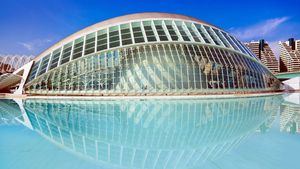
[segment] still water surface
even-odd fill
[[[300,97],[298,93],[283,95],[244,98],[180,100],[113,100],[109,101],[97,100],[41,100],[37,99],[17,100],[0,100],[0,169],[26,168],[31,169],[64,169],[68,168],[77,169],[87,169],[98,168],[102,169],[127,168],[148,169],[152,168],[205,169],[290,169],[299,168],[300,140]]]

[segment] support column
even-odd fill
[[[14,74],[19,74],[17,73],[23,70],[22,78],[20,84],[19,83],[19,88],[13,93],[17,95],[22,95],[23,93],[23,89],[26,82],[27,78],[29,75],[31,68],[33,64],[33,61],[30,61],[30,62],[21,67],[20,69],[14,72]]]

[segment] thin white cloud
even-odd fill
[[[266,20],[257,24],[242,28],[233,28],[229,31],[237,37],[242,40],[247,41],[259,38],[264,38],[264,37],[272,35],[272,33],[274,33],[278,27],[289,19],[288,17],[278,17],[280,18],[275,18]]]
[[[44,45],[49,43],[53,41],[50,39],[36,39],[30,42],[19,42],[18,44],[20,45],[29,51],[34,51],[38,49],[39,47],[44,46]]]
[[[33,45],[30,43],[19,42],[19,44],[28,50],[31,51],[33,50]]]

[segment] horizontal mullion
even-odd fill
[[[105,39],[97,41],[98,45],[100,43],[106,43],[107,41],[107,39]]]
[[[81,51],[79,51],[73,54],[74,55],[81,53],[83,52]]]

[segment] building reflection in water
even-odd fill
[[[21,110],[20,109],[18,105],[15,101],[6,99],[0,99],[0,126],[5,125],[16,125],[18,124],[18,120],[17,122],[16,117],[18,117],[22,116]]]
[[[79,100],[75,101],[59,100],[28,100],[24,101],[24,105],[29,125],[37,132],[52,142],[82,157],[93,159],[103,166],[109,168],[189,168],[201,165],[208,161],[215,160],[238,145],[244,139],[263,125],[268,125],[278,111],[282,98],[281,96],[271,97],[262,97],[231,99],[199,100],[130,100],[108,101],[87,101]]]
[[[281,105],[280,110],[280,131],[282,131],[294,134],[296,133],[300,133],[300,93],[294,93],[287,95],[284,97],[284,101]]]

